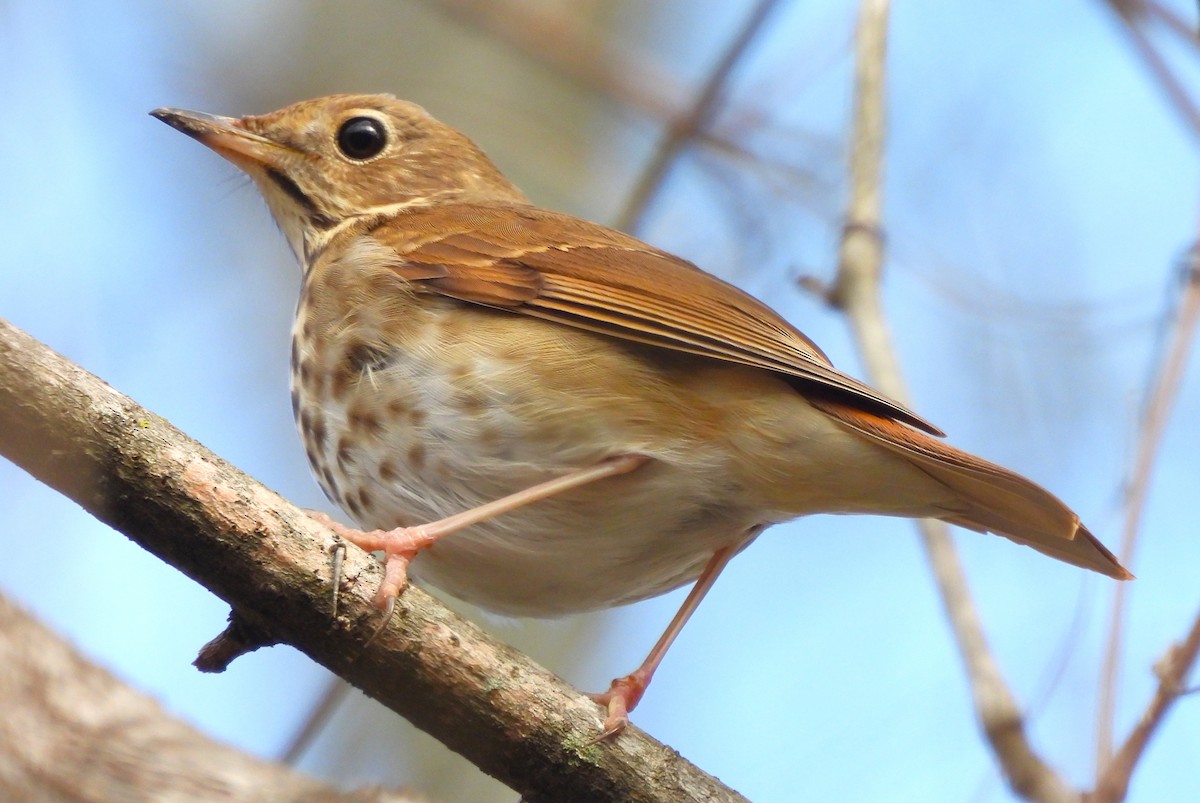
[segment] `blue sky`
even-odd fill
[[[397,4],[380,18],[338,18],[314,34],[292,4],[11,3],[0,8],[0,93],[11,111],[0,131],[0,207],[9,257],[0,271],[0,312],[303,506],[323,506],[293,432],[287,397],[287,336],[298,274],[260,199],[230,166],[145,115],[161,104],[232,114],[261,112],[328,91],[391,91],[419,102],[475,137],[536,200],[602,220],[612,217],[654,142],[655,122],[576,94],[540,66],[459,32],[421,3]],[[1068,501],[1107,544],[1118,542],[1121,494],[1146,382],[1160,354],[1180,259],[1196,234],[1196,144],[1147,79],[1103,3],[897,3],[890,46],[890,122],[885,195],[889,253],[885,298],[916,408],[963,446],[1030,475]],[[634,721],[755,800],[965,800],[1009,800],[974,724],[964,680],[911,524],[881,519],[818,517],[773,529],[732,564],[666,661]],[[783,182],[777,169],[750,174],[710,151],[685,153],[638,233],[765,298],[822,345],[838,365],[861,376],[843,320],[795,287],[798,274],[829,275],[835,256],[848,108],[852,6],[831,2],[786,4],[733,80],[719,123],[807,178]],[[225,605],[5,462],[0,467],[0,508],[8,512],[0,585],[99,661],[208,732],[266,757],[277,754],[325,682],[325,672],[291,649],[259,651],[216,678],[190,669],[195,650],[222,627]],[[1091,775],[1096,684],[1111,584],[998,540],[964,532],[957,538],[993,649],[1019,700],[1029,708],[1034,745],[1074,783]],[[1200,397],[1193,356],[1155,476],[1133,590],[1117,733],[1129,728],[1154,687],[1150,666],[1196,616],[1199,550],[1193,511]],[[576,625],[483,620],[506,639],[540,641],[532,653],[582,688],[598,689],[639,662],[682,597],[672,594]],[[738,16],[732,4],[712,4],[708,15],[664,7],[656,25],[636,25],[633,3],[612,24],[629,26],[628,46],[692,86],[720,50]],[[415,770],[380,746],[393,722],[360,702],[304,766],[347,783],[398,782]],[[1197,799],[1200,718],[1186,699],[1167,722],[1134,780],[1130,800]],[[1190,89],[1197,87],[1194,54],[1170,47]],[[33,571],[50,556],[55,572]]]

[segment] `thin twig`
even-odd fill
[[[602,40],[581,21],[579,13],[556,12],[552,7],[511,0],[434,0],[434,4],[448,15],[518,49],[522,53],[622,107],[661,122],[685,117],[685,89],[677,79],[654,62],[619,48],[610,37]],[[758,107],[731,108],[723,102],[723,122],[710,121],[692,133],[691,141],[730,158],[754,164],[756,169],[777,176],[793,177],[794,183],[802,185],[813,180],[811,173],[775,155],[759,151],[745,141],[745,131],[762,123],[766,113]],[[640,210],[636,210],[629,227],[636,228]],[[790,137],[799,135],[784,131],[779,136]]]
[[[1095,803],[1117,803],[1125,798],[1132,774],[1149,742],[1175,701],[1188,692],[1183,683],[1200,654],[1200,614],[1198,614],[1183,642],[1171,646],[1156,666],[1160,681],[1152,701],[1125,742],[1103,769],[1098,782],[1094,798]]]
[[[1120,555],[1124,565],[1132,565],[1151,474],[1157,458],[1165,425],[1175,401],[1200,316],[1200,279],[1193,250],[1184,288],[1161,370],[1151,381],[1134,461],[1125,497],[1125,514]],[[1116,703],[1128,592],[1120,583],[1114,590],[1110,626],[1100,680],[1096,730],[1096,770],[1098,775],[1108,776],[1106,765],[1112,754]],[[1133,51],[1142,59],[1151,76],[1196,138],[1200,140],[1200,112],[1165,61],[1148,40],[1137,16],[1121,14]]]
[[[854,120],[850,162],[850,197],[836,280],[828,293],[830,301],[846,313],[870,381],[886,393],[903,402],[907,395],[878,293],[884,252],[880,226],[883,149],[886,126],[885,73],[888,0],[863,0],[857,39],[857,67]],[[1010,786],[1020,795],[1037,801],[1065,801],[1079,798],[1034,751],[1025,736],[1021,713],[991,653],[946,525],[926,519],[918,524],[938,589],[970,681],[977,715]]]
[[[1158,18],[1163,24],[1177,35],[1189,41],[1194,45],[1200,44],[1200,39],[1194,22],[1190,24],[1174,11],[1156,0],[1146,0],[1144,4],[1147,13]]]
[[[675,77],[652,62],[618,50],[611,37],[602,38],[584,29],[576,9],[561,12],[544,3],[531,7],[526,3],[502,0],[436,0],[435,5],[457,20],[478,28],[494,39],[506,42],[592,90],[600,93],[621,105],[658,119],[672,119],[679,111],[684,90]]]
[[[329,678],[316,703],[311,708],[301,725],[280,754],[279,762],[287,766],[296,766],[329,723],[351,691],[351,686],[339,677],[334,676]]]
[[[642,173],[622,212],[617,219],[616,227],[628,231],[636,229],[654,197],[660,189],[683,147],[702,130],[711,119],[718,107],[722,92],[730,76],[778,4],[780,0],[760,0],[750,14],[742,28],[710,73],[703,87],[688,110],[669,125],[667,135]]]
[[[1192,136],[1200,140],[1200,111],[1184,86],[1159,52],[1150,42],[1138,16],[1120,15],[1123,22],[1122,28],[1126,33],[1133,49],[1142,61],[1154,80],[1178,115],[1182,118]],[[1192,44],[1196,44],[1195,35],[1188,38]]]
[[[1120,554],[1121,562],[1129,567],[1133,562],[1152,473],[1156,464],[1167,422],[1177,399],[1200,318],[1200,255],[1200,242],[1190,253],[1183,291],[1161,368],[1153,379],[1141,424],[1136,454],[1125,496],[1125,512]],[[1109,777],[1107,765],[1111,757],[1117,692],[1120,670],[1120,657],[1127,597],[1126,584],[1117,584],[1113,595],[1110,627],[1101,677],[1097,719],[1097,772]]]

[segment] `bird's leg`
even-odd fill
[[[385,556],[385,576],[375,596],[375,605],[385,611],[385,622],[389,619],[397,598],[407,585],[407,568],[417,554],[443,537],[496,516],[596,481],[631,472],[650,459],[641,455],[630,454],[609,458],[589,467],[578,469],[510,495],[431,523],[388,530],[361,531],[338,524],[325,514],[313,513],[315,518],[332,529],[337,535],[369,552],[383,551]],[[338,580],[334,577],[335,588]]]
[[[639,702],[653,675],[665,654],[715,582],[721,572],[736,552],[739,545],[722,547],[714,552],[683,603],[660,638],[642,664],[633,672],[623,677],[614,679],[608,691],[598,694],[588,695],[599,704],[606,707],[607,713],[601,732],[592,742],[599,742],[618,734],[627,727],[629,714]],[[761,528],[754,528],[747,537],[752,538]]]

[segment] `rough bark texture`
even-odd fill
[[[389,627],[368,644],[380,617],[369,601],[381,577],[377,561],[354,547],[347,549],[338,615],[333,620],[329,554],[337,540],[328,529],[139,405],[6,322],[0,320],[0,453],[229,602],[241,624],[267,639],[293,645],[520,792],[526,800],[617,800],[628,801],[733,800],[741,797],[634,727],[607,743],[590,744],[600,725],[599,707],[566,684],[413,588],[403,593]]]

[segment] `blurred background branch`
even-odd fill
[[[1119,554],[1124,565],[1133,566],[1154,471],[1157,466],[1170,415],[1176,407],[1200,319],[1200,238],[1189,248],[1173,310],[1168,313],[1170,325],[1159,367],[1147,381],[1137,443],[1124,492],[1124,513]],[[1196,660],[1200,618],[1194,622],[1182,649],[1174,650],[1150,706],[1114,759],[1113,745],[1127,603],[1131,590],[1119,583],[1113,590],[1109,632],[1101,673],[1096,719],[1098,800],[1117,801],[1125,798],[1132,770]],[[1196,141],[1200,143],[1200,113],[1181,79],[1151,41],[1144,27],[1153,19],[1163,21],[1194,50],[1198,44],[1194,30],[1183,27],[1179,18],[1155,2],[1122,5],[1114,3],[1131,47],[1149,77],[1182,120]]]
[[[6,800],[63,800],[86,801],[145,800],[303,800],[309,803],[420,803],[427,798],[414,794],[377,788],[345,793],[272,763],[259,760],[211,739],[165,712],[154,700],[127,687],[111,674],[91,664],[57,636],[4,597],[0,596],[0,699],[5,700],[5,715],[0,721],[0,792]]]
[[[882,210],[884,148],[887,124],[886,83],[889,0],[862,0],[858,26],[853,124],[851,131],[849,170],[850,197],[845,221],[836,277],[827,294],[830,303],[845,313],[850,324],[870,382],[891,397],[910,403],[879,295],[884,262]],[[977,716],[1007,780],[1017,794],[1029,800],[1065,803],[1078,797],[1032,748],[1026,736],[1023,716],[992,655],[947,526],[938,520],[919,520],[917,524],[933,572],[933,576],[968,677]]]
[[[660,192],[679,151],[698,136],[714,116],[722,97],[723,90],[732,73],[779,4],[778,0],[758,0],[740,30],[704,80],[694,102],[683,113],[668,120],[666,135],[640,176],[615,224],[617,228],[632,232],[638,231],[640,221],[656,194]]]

